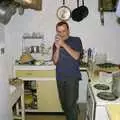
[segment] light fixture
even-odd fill
[[[41,10],[42,6],[42,0],[13,0],[17,3],[19,4],[17,5],[20,5],[24,7],[25,8],[29,8],[37,10]]]
[[[29,4],[33,3],[32,2],[32,0],[23,0],[23,2],[25,2]]]
[[[27,4],[31,4],[33,0],[14,0],[17,2],[21,4],[25,4],[23,3]]]

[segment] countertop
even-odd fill
[[[120,104],[111,104],[107,105],[107,110],[110,120],[120,120]]]
[[[19,70],[55,70],[56,68],[56,66],[54,65],[43,65],[45,64],[41,65],[19,65],[15,64],[14,67],[14,69]],[[80,70],[87,70],[87,68],[85,67],[80,67]]]
[[[24,70],[53,70],[57,67],[54,65],[15,65],[14,67],[15,69]]]

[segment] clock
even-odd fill
[[[57,11],[57,15],[58,19],[67,21],[68,20],[70,19],[71,15],[71,11],[69,7],[65,6],[60,6],[62,7],[59,7]]]

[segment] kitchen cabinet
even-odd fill
[[[30,99],[30,93],[28,93],[28,90],[32,90],[35,92],[33,93],[32,91],[31,95],[36,96],[35,100],[34,98],[33,100],[34,105],[32,105],[31,109],[29,105],[28,108],[24,111],[31,112],[63,112],[61,107],[58,95],[57,87],[56,82],[56,74],[55,69],[57,68],[53,65],[42,65],[38,66],[32,65],[15,65],[14,70],[14,76],[19,78],[23,80],[24,82],[25,96],[29,94],[29,97],[27,97],[27,99],[29,98]],[[82,80],[80,80],[79,85],[79,93],[78,104],[81,103],[86,103],[87,101],[87,92],[88,76],[87,69],[85,68],[80,68],[82,76]],[[31,84],[29,87],[29,83]],[[25,102],[26,104],[26,100],[25,98]],[[28,83],[28,88],[27,86]],[[28,100],[27,101],[28,103]]]
[[[55,66],[36,66],[28,65],[30,66],[24,65],[15,65],[14,70],[14,77],[17,77],[23,80],[25,85],[27,81],[29,83],[34,83],[34,85],[30,85],[30,86],[28,84],[28,88],[26,90],[26,86],[24,86],[24,90],[27,91],[27,94],[25,91],[25,96],[29,94],[29,97],[27,97],[27,102],[30,101],[30,93],[28,93],[28,89],[29,90],[33,90],[34,87],[34,94],[35,95],[36,93],[36,101],[32,100],[32,103],[35,102],[36,107],[33,107],[27,106],[28,108],[25,109],[25,111],[30,112],[62,112],[61,106],[59,101],[57,89],[55,75]],[[25,98],[25,102],[26,104],[26,100]],[[31,95],[33,95],[32,93]],[[26,107],[26,105],[24,106]]]
[[[57,88],[56,84],[56,80],[47,80],[45,81],[41,81],[37,82],[37,94],[38,102],[37,100],[38,104],[38,110],[41,112],[62,112],[62,111],[59,100]]]

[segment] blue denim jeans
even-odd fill
[[[66,119],[69,120],[78,120],[78,108],[77,104],[79,85],[79,80],[78,80],[74,78],[68,77],[66,77],[62,80],[57,80],[57,84],[59,95],[60,100],[62,108],[66,116]]]

